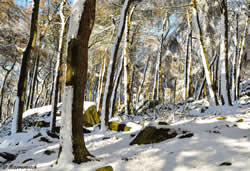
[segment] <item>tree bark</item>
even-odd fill
[[[121,60],[120,67],[117,73],[117,75],[115,81],[114,88],[112,94],[111,100],[110,111],[110,117],[109,115],[110,119],[112,117],[114,117],[114,113],[115,103],[116,105],[115,100],[117,95],[117,91],[121,77],[121,76],[123,69],[123,63],[124,61],[122,57]]]
[[[22,132],[22,117],[24,110],[24,101],[27,85],[27,74],[29,62],[30,60],[31,52],[34,47],[36,42],[37,32],[38,17],[39,11],[39,6],[40,0],[33,0],[34,4],[33,10],[32,13],[31,23],[30,36],[29,41],[25,50],[23,54],[22,62],[21,67],[19,78],[17,91],[17,95],[15,109],[13,116],[14,118],[12,122],[12,134],[14,134],[18,132]]]
[[[140,97],[141,92],[142,94],[142,88],[143,88],[146,76],[146,75],[148,68],[149,63],[151,56],[148,56],[146,64],[144,69],[143,78],[140,86],[138,91],[137,96],[136,102],[138,103],[140,99],[139,100]]]
[[[36,59],[34,68],[32,81],[31,86],[30,99],[29,104],[29,108],[32,109],[33,107],[33,103],[35,88],[36,83],[37,79],[38,70],[40,58],[40,56],[39,51],[36,58]]]
[[[205,85],[206,77],[204,76],[203,80],[202,78],[202,83],[198,91],[198,93],[196,99],[197,100],[199,100],[201,98],[202,90],[204,89],[204,93],[205,93],[206,89],[203,88],[205,87]],[[211,61],[209,66],[212,67],[213,66],[215,62],[218,57],[217,58],[217,54],[215,54],[214,58],[211,60],[213,61]]]
[[[239,14],[236,14],[236,28],[235,43],[235,52],[233,61],[232,70],[232,100],[234,103],[237,99],[236,96],[236,73],[237,63],[239,55],[239,49],[238,51],[239,41]]]
[[[220,46],[221,44],[220,51],[221,51],[220,56],[220,64],[221,82],[222,104],[228,105],[232,105],[231,100],[230,89],[229,82],[228,77],[229,79],[228,62],[228,18],[227,5],[227,1],[225,0],[223,0],[221,4],[222,17],[221,18],[221,30],[222,32],[221,37],[221,41]]]
[[[60,84],[59,79],[60,75],[59,73],[62,65],[63,51],[64,45],[65,27],[66,23],[65,21],[65,17],[63,13],[64,7],[66,3],[66,0],[63,0],[60,5],[60,11],[61,27],[59,39],[59,45],[57,53],[57,61],[55,75],[54,86],[52,100],[52,110],[51,114],[50,131],[53,133],[55,133],[56,123],[56,116],[58,100],[59,84]]]
[[[123,52],[123,56],[124,62],[123,61],[124,67],[124,95],[125,99],[124,103],[125,107],[125,115],[130,115],[131,113],[130,109],[131,103],[131,85],[129,75],[130,66],[129,59],[129,44],[130,34],[131,20],[133,13],[135,9],[135,5],[131,10],[129,14],[128,13],[126,17],[125,32],[125,40]]]
[[[8,77],[12,70],[13,70],[16,63],[16,60],[12,65],[10,69],[4,68],[5,71],[6,69],[6,73],[2,82],[2,84],[0,92],[0,97],[1,95],[0,102],[0,122],[3,118],[2,117],[2,112],[3,114],[2,110],[3,102],[5,91],[5,85]]]
[[[241,67],[242,59],[245,51],[246,37],[247,39],[248,30],[248,26],[250,22],[250,18],[248,15],[248,19],[247,17],[244,33],[242,39],[240,50],[237,66],[236,75],[236,97],[238,101],[240,93],[239,89],[240,87],[241,71]]]
[[[91,160],[89,157],[91,156],[87,149],[85,145],[82,126],[83,120],[83,111],[84,97],[85,87],[87,79],[88,63],[88,44],[90,35],[94,24],[95,16],[96,0],[87,0],[85,1],[81,0],[74,2],[70,19],[69,31],[68,38],[67,61],[66,82],[63,101],[62,120],[61,137],[62,153],[60,157],[61,161],[65,161],[73,162],[79,164]],[[79,14],[79,6],[82,6],[83,10]],[[72,156],[68,155],[72,152],[73,152]]]
[[[164,33],[166,25],[167,19],[167,17],[165,17],[163,21],[162,28],[162,32],[160,38],[160,43],[158,52],[157,59],[156,69],[154,77],[154,83],[152,99],[157,100],[159,100],[160,92],[160,88],[161,84],[160,86],[161,81],[160,81],[162,76],[161,67],[162,52],[163,46],[163,42],[165,38]]]
[[[198,13],[196,2],[196,0],[192,0],[193,4],[193,13],[195,21],[195,25],[197,29],[196,30],[198,31],[200,47],[201,51],[201,56],[204,69],[204,71],[207,83],[210,96],[210,101],[212,105],[218,105],[218,103],[216,95],[214,86],[212,81],[210,69],[208,62],[205,46],[203,38],[203,34],[200,25]]]
[[[114,42],[110,58],[109,63],[107,75],[107,79],[105,87],[103,101],[102,105],[101,120],[101,128],[102,130],[106,130],[108,125],[109,117],[109,109],[110,101],[112,93],[113,88],[113,84],[115,68],[119,47],[122,37],[124,31],[125,21],[126,15],[129,9],[130,3],[131,5],[132,0],[125,0],[122,10],[121,15],[119,27],[118,32],[114,41]]]

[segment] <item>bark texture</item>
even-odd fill
[[[22,62],[21,67],[18,83],[17,94],[18,103],[16,106],[14,113],[16,119],[14,119],[12,124],[14,125],[11,127],[16,129],[12,129],[12,133],[21,132],[22,132],[22,117],[24,110],[24,102],[27,85],[27,75],[30,58],[33,47],[34,48],[36,41],[37,33],[37,29],[39,10],[39,6],[40,0],[33,0],[34,4],[31,21],[30,36],[27,46],[23,54]]]

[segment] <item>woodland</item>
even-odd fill
[[[250,170],[250,28],[250,0],[72,0],[0,0],[0,169],[47,170],[92,170],[101,171],[126,170],[130,171],[151,170],[175,171],[196,170]]]

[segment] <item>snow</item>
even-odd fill
[[[74,0],[74,1],[71,12],[69,28],[69,31],[68,36],[69,34],[68,40],[70,40],[76,38],[76,37],[78,33],[81,17],[84,9],[84,5],[86,1],[87,0]]]
[[[174,113],[176,119],[169,126],[157,125],[156,121],[147,119],[146,116],[150,115],[153,119],[154,112],[151,110],[140,116],[135,117],[130,121],[126,122],[126,125],[132,128],[129,132],[117,132],[111,131],[101,132],[91,128],[92,132],[84,135],[85,142],[88,150],[93,155],[99,160],[80,164],[72,164],[72,158],[71,133],[71,110],[73,87],[65,87],[64,101],[62,119],[59,115],[57,122],[59,122],[61,118],[63,123],[62,133],[63,139],[62,145],[66,144],[59,160],[59,165],[54,165],[57,159],[60,140],[47,135],[48,128],[29,127],[25,132],[8,136],[0,137],[0,152],[7,152],[13,154],[17,154],[17,158],[13,161],[3,165],[11,168],[15,166],[30,167],[35,167],[39,170],[45,171],[50,170],[61,171],[65,170],[88,171],[92,171],[98,168],[109,165],[115,170],[130,171],[146,170],[159,171],[171,170],[178,171],[198,171],[202,170],[217,171],[217,170],[224,171],[228,170],[237,171],[247,171],[250,166],[250,135],[249,131],[250,127],[250,97],[245,96],[240,99],[238,105],[230,106],[210,106],[207,100],[203,99],[175,107],[167,106],[168,110],[163,105],[159,105],[154,109],[158,111],[157,121],[165,121],[170,123],[169,115]],[[142,128],[142,123],[144,123],[144,127],[152,125],[161,128],[169,128],[185,130],[191,132],[195,135],[190,138],[180,139],[177,137],[158,143],[146,145],[128,145],[135,138],[130,135],[136,135]],[[39,119],[44,120],[49,120],[47,113],[51,106],[30,110],[26,112],[26,118],[32,117],[36,117],[35,113],[39,111]],[[84,106],[85,110],[95,104],[92,102],[84,102]],[[231,162],[232,166],[218,166],[224,162]],[[51,143],[39,141],[41,137],[46,137]],[[48,150],[54,152],[49,155],[44,154]],[[41,132],[41,136],[37,138],[33,137]],[[6,160],[0,157],[0,163]],[[3,133],[2,127],[0,127],[0,134]],[[203,112],[199,111],[203,108],[207,109]],[[224,121],[219,119],[224,117]],[[12,127],[10,121],[9,127]],[[28,159],[29,161],[23,162]]]
[[[61,133],[60,137],[61,135],[60,141],[61,139],[62,152],[59,161],[60,164],[71,163],[73,160],[73,152],[72,145],[73,147],[72,140],[72,114],[73,96],[74,90],[72,86],[65,86],[64,94],[63,99],[62,119],[61,123],[64,123],[62,124]]]
[[[12,126],[11,130],[11,134],[15,134],[17,132],[17,128],[18,120],[17,122],[18,117],[17,114],[18,116],[19,106],[19,98],[17,95],[16,99],[14,111],[13,116]]]

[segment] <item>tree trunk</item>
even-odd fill
[[[40,58],[40,56],[39,51],[36,58],[36,59],[34,68],[32,81],[31,86],[32,87],[31,90],[30,94],[32,95],[30,95],[29,108],[32,109],[33,107],[33,103],[35,88],[36,83],[37,79],[38,70]]]
[[[192,0],[193,4],[193,12],[195,23],[196,29],[198,32],[199,37],[198,37],[200,45],[201,52],[202,64],[203,62],[204,71],[207,83],[210,96],[210,101],[212,105],[218,105],[218,103],[216,95],[214,86],[212,81],[210,69],[208,62],[205,46],[203,38],[203,34],[200,25],[199,18],[197,9],[196,0]]]
[[[39,6],[40,0],[33,0],[34,4],[33,3],[33,8],[31,22],[30,36],[29,41],[25,50],[23,54],[22,62],[21,67],[18,84],[16,101],[14,115],[13,113],[12,130],[11,129],[12,134],[14,134],[18,132],[22,132],[22,117],[24,110],[24,101],[27,85],[27,74],[29,62],[30,60],[31,52],[34,47],[36,42],[37,32],[37,27],[39,10]]]
[[[190,34],[190,30],[189,33],[187,35],[186,42],[187,40],[186,49],[186,55],[185,60],[184,75],[184,97],[183,95],[184,100],[187,100],[188,96],[188,88],[187,90],[188,82],[188,67],[189,63],[188,65],[189,59],[189,50]]]
[[[27,81],[27,85],[29,85],[29,89],[27,95],[28,93],[28,97],[26,99],[26,103],[25,101],[26,105],[25,109],[28,110],[29,108],[31,93],[32,85],[32,81],[31,77],[32,79],[32,74],[31,73],[33,72],[29,71],[27,77],[28,75]],[[34,71],[34,67],[35,67],[34,65],[33,69]]]
[[[189,9],[188,11],[188,26],[190,30],[189,35],[189,43],[188,50],[189,48],[188,52],[189,52],[188,56],[188,60],[187,64],[188,62],[187,71],[187,86],[186,84],[187,90],[187,98],[191,96],[191,84],[192,68],[192,63],[193,59],[192,52],[192,19],[190,15],[191,11]]]
[[[2,110],[3,102],[5,91],[5,85],[8,77],[12,70],[13,70],[16,63],[16,60],[12,65],[10,69],[6,69],[6,68],[3,69],[7,71],[2,82],[2,84],[0,92],[0,97],[1,95],[0,102],[0,122],[2,119],[2,112],[3,114]]]
[[[112,95],[114,75],[115,68],[119,47],[122,37],[124,30],[126,15],[129,9],[130,3],[131,5],[132,0],[125,0],[122,10],[122,12],[120,20],[119,28],[115,39],[114,42],[111,54],[108,68],[106,85],[105,86],[104,95],[102,104],[101,121],[101,128],[102,130],[106,130],[108,125],[109,117],[109,108],[111,96]]]
[[[197,100],[199,100],[200,99],[202,94],[202,90],[204,89],[204,90],[204,94],[205,92],[207,90],[203,88],[205,87],[205,85],[206,77],[204,76],[203,80],[202,78],[202,83],[198,91],[198,93],[196,99]],[[215,55],[211,62],[210,63],[209,67],[212,67],[218,57],[216,53]]]
[[[49,105],[52,104],[52,99],[54,90],[54,86],[53,82],[55,79],[54,69],[52,61],[50,61],[51,63],[51,68],[52,78],[51,89],[49,97]]]
[[[221,41],[220,46],[221,44],[220,51],[220,61],[221,84],[222,104],[228,105],[232,105],[231,100],[230,89],[229,82],[228,77],[229,79],[228,62],[228,18],[227,5],[227,1],[225,0],[223,0],[221,6],[222,13],[221,24],[221,30],[222,32],[221,37]]]
[[[101,95],[101,91],[103,78],[105,63],[105,59],[103,57],[103,60],[101,64],[101,67],[99,75],[98,85],[96,103],[97,109],[99,109]]]
[[[239,55],[239,49],[238,51],[239,41],[239,14],[236,14],[236,28],[235,43],[235,51],[232,67],[232,101],[235,102],[236,102],[237,98],[236,97],[236,73],[237,63]]]
[[[59,45],[57,53],[57,61],[55,75],[54,86],[52,100],[52,110],[51,114],[50,131],[53,133],[55,133],[56,123],[56,116],[58,100],[59,84],[59,79],[60,75],[59,74],[61,67],[62,63],[63,51],[65,27],[66,23],[65,21],[65,17],[63,13],[64,7],[66,3],[66,0],[63,0],[60,5],[60,11],[61,27],[59,41]]]
[[[105,86],[107,75],[108,65],[110,57],[111,56],[107,55],[105,61],[104,59],[103,63],[104,61],[103,66],[101,78],[101,82],[100,84],[99,95],[97,105],[97,107],[99,115],[101,115],[103,100]],[[113,40],[113,36],[115,31],[115,26],[114,29],[111,34],[111,41]],[[108,49],[107,47],[104,53],[103,58],[105,57],[106,53],[108,50]]]
[[[144,69],[143,78],[140,86],[138,91],[137,96],[136,102],[138,103],[139,101],[140,95],[142,92],[142,88],[143,88],[146,76],[146,75],[148,68],[149,63],[151,56],[148,56],[148,58]]]
[[[154,83],[152,99],[157,100],[159,100],[160,86],[160,80],[162,76],[161,67],[161,60],[162,56],[163,42],[165,37],[164,34],[165,29],[166,25],[167,18],[168,17],[164,18],[162,26],[162,31],[160,39],[160,44],[157,57],[157,61],[155,73],[154,78]]]
[[[248,15],[248,18],[247,18],[244,32],[241,44],[239,56],[237,65],[236,74],[236,98],[239,99],[239,92],[240,94],[239,90],[240,86],[241,72],[241,64],[244,53],[246,41],[247,36],[248,32],[248,26],[250,21],[250,17]]]
[[[135,7],[135,5],[131,10],[129,14],[128,13],[126,17],[125,32],[125,38],[123,51],[124,67],[124,90],[125,104],[124,102],[125,110],[125,115],[130,115],[131,113],[130,109],[131,103],[131,85],[129,75],[130,66],[129,59],[129,44],[130,34],[131,20]]]
[[[118,69],[117,75],[115,81],[114,88],[112,94],[111,100],[110,111],[110,116],[109,116],[110,118],[114,116],[114,108],[116,103],[115,102],[116,97],[117,93],[117,91],[121,77],[122,72],[123,68],[123,63],[124,61],[122,57],[121,56],[121,61],[119,71]]]
[[[59,159],[62,162],[68,161],[80,164],[80,163],[85,162],[91,160],[89,157],[91,156],[87,149],[85,145],[82,126],[83,120],[83,110],[84,96],[85,87],[87,79],[88,63],[88,43],[89,39],[93,26],[95,18],[95,12],[96,0],[81,0],[79,1],[74,1],[71,14],[70,21],[68,39],[67,60],[66,83],[64,91],[63,104],[62,116],[61,139],[62,151],[61,155]]]

